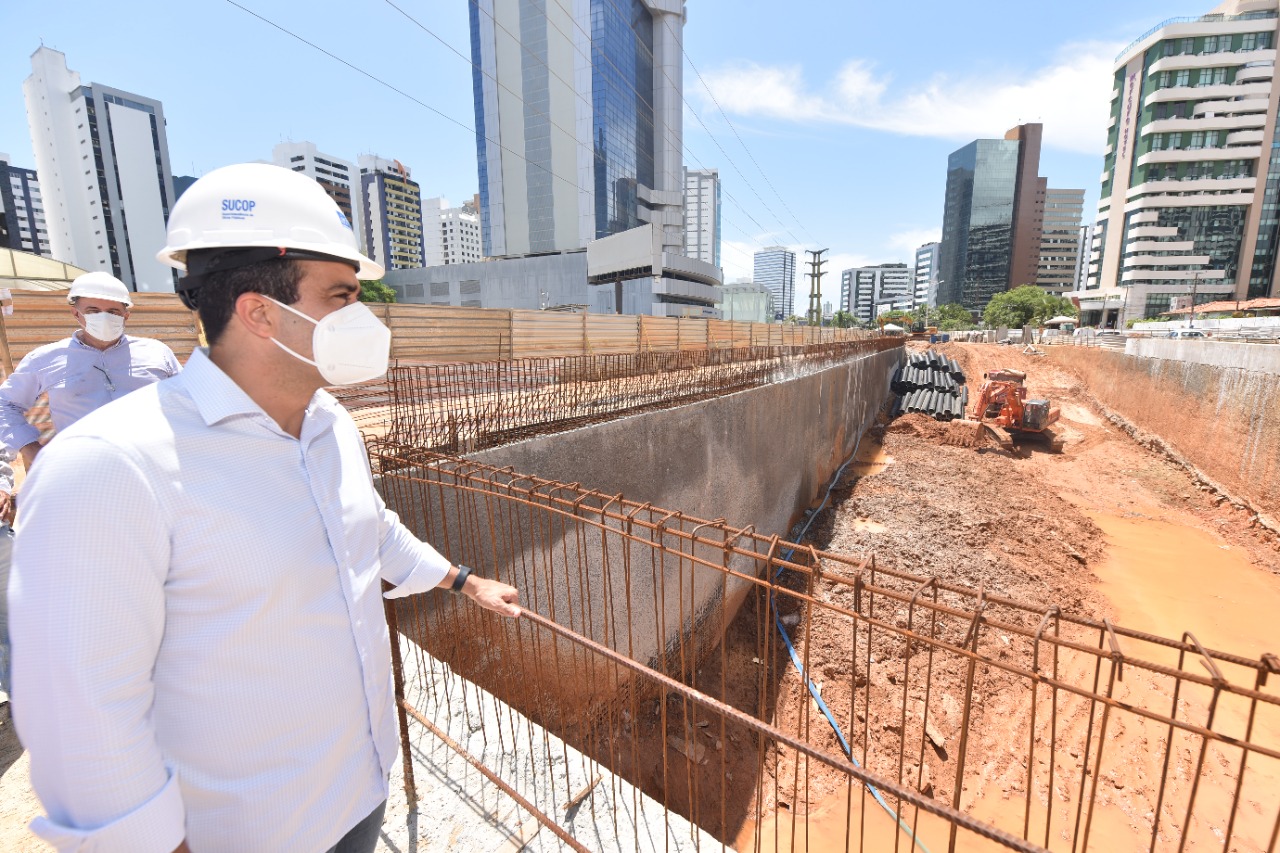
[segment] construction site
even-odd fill
[[[493,340],[462,331],[470,320],[425,307],[391,326],[399,341],[430,337],[439,351],[403,351],[386,378],[341,395],[365,434],[373,473],[386,502],[414,532],[450,558],[519,587],[524,616],[508,622],[441,592],[407,598],[388,608],[403,750],[379,850],[732,850],[736,851],[1149,850],[1280,850],[1280,527],[1280,348],[1263,344],[1130,340],[1128,349],[923,341],[814,328],[784,339],[742,323],[610,318],[605,348],[585,318],[490,317]],[[0,848],[43,850],[24,827],[39,811],[11,725],[0,728]],[[449,329],[471,349],[448,352]]]

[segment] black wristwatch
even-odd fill
[[[460,592],[463,588],[467,579],[473,570],[469,567],[462,564],[458,564],[458,573],[450,588],[452,592]]]

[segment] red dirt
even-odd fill
[[[952,446],[962,425],[937,423],[923,415],[905,415],[870,432],[859,455],[866,476],[848,476],[833,492],[833,505],[817,519],[807,539],[821,549],[851,555],[876,554],[876,565],[982,588],[987,592],[1095,618],[1118,617],[1095,572],[1109,556],[1108,539],[1091,517],[1147,520],[1203,530],[1259,567],[1277,573],[1277,536],[1251,523],[1251,514],[1199,486],[1185,469],[1134,441],[1105,418],[1076,376],[1043,358],[992,345],[946,344],[936,348],[962,365],[973,393],[983,371],[1005,366],[1027,371],[1030,394],[1048,397],[1063,413],[1056,430],[1067,442],[1061,454],[1034,446],[1007,454],[990,443],[978,450]],[[819,619],[797,629],[797,644],[806,639],[812,658],[810,671],[838,720],[849,721],[851,704],[858,714],[851,735],[867,737],[870,768],[897,777],[902,693],[892,673],[903,666],[901,643],[877,642],[871,681],[849,678],[850,644],[847,623]],[[1021,742],[1025,762],[1026,729],[1006,720],[1025,710],[1025,692],[1003,673],[978,668],[964,806],[1021,834],[1024,775],[1012,744]],[[1115,790],[1100,794],[1097,824],[1110,837],[1129,832],[1144,845],[1151,831],[1149,807],[1160,771],[1151,745],[1163,734],[1132,724],[1112,730]],[[798,675],[791,671],[783,680],[775,724],[793,732],[810,719],[815,742],[837,754],[841,748],[814,707]],[[807,802],[783,810],[844,812],[843,778],[819,765],[809,765]],[[950,803],[955,754],[926,755],[927,777],[938,781],[934,797]],[[780,757],[763,784],[765,815],[773,812],[775,780],[787,794],[797,762]],[[932,698],[964,696],[964,667],[934,670]],[[1087,702],[1064,708],[1060,731],[1083,733],[1090,723]],[[1167,634],[1204,627],[1176,621],[1184,615],[1135,627]],[[1130,678],[1123,695],[1146,696],[1160,689],[1151,678]],[[1190,753],[1177,753],[1175,777],[1194,777]],[[930,718],[950,736],[959,727],[955,714]],[[1257,644],[1273,648],[1272,630],[1259,624]],[[906,778],[915,781],[918,767],[908,748]],[[740,849],[750,849],[749,826],[740,838]],[[1092,668],[1074,674],[1087,687]],[[923,708],[923,694],[912,691],[913,702]],[[1230,648],[1250,657],[1257,651]]]

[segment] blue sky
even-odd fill
[[[1040,170],[1051,186],[1086,188],[1086,218],[1096,206],[1112,59],[1121,48],[1164,18],[1208,13],[1212,3],[1177,0],[1082,0],[1069,4],[1003,0],[897,3],[737,0],[689,0],[685,39],[685,165],[720,168],[725,193],[723,261],[727,280],[750,274],[751,252],[773,244],[830,249],[823,297],[835,301],[841,269],[862,263],[909,261],[915,245],[940,235],[947,154],[976,137],[998,137],[1018,122],[1043,120],[1046,134]],[[227,163],[269,158],[273,144],[288,139],[313,141],[324,151],[354,160],[360,153],[378,153],[407,163],[426,195],[443,195],[457,204],[477,191],[467,0],[394,0],[420,27],[386,1],[235,0],[401,90],[426,106],[394,92],[241,10],[227,0],[63,0],[59,2],[0,2],[0,148],[18,165],[33,165],[21,85],[30,72],[29,56],[42,43],[62,51],[82,78],[157,98],[164,102],[173,173],[199,175]]]

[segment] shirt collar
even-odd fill
[[[269,415],[236,383],[209,358],[207,348],[202,347],[194,350],[176,379],[180,380],[208,427],[232,417],[259,415],[274,424]],[[323,390],[318,390],[307,407],[305,416],[309,419],[318,413],[339,405],[333,397]]]

